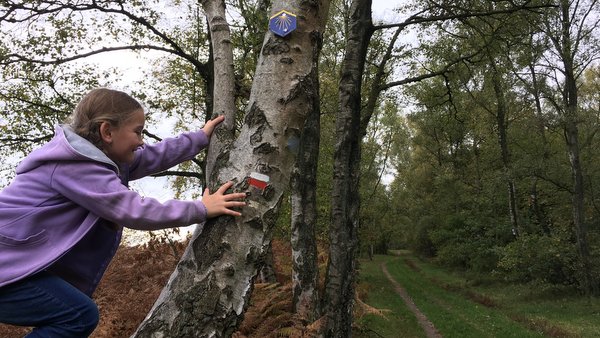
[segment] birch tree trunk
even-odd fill
[[[317,172],[319,152],[320,124],[320,108],[318,102],[314,102],[315,104],[307,120],[299,145],[297,163],[292,173],[291,184],[291,240],[293,272],[292,276],[293,290],[293,306],[295,313],[311,322],[318,318],[318,257],[315,230],[317,218],[316,196],[317,182]],[[313,79],[313,83],[318,83],[317,79]]]
[[[318,86],[314,83],[318,54],[322,39],[322,26],[327,16],[329,0],[313,1],[274,1],[273,14],[284,8],[298,15],[297,29],[284,38],[278,37],[267,31],[265,37],[241,131],[231,147],[218,154],[214,161],[211,183],[213,189],[226,181],[235,181],[234,190],[249,192],[248,205],[242,209],[243,216],[237,218],[222,216],[207,221],[202,232],[195,234],[154,306],[133,337],[227,337],[237,330],[248,304],[253,282],[269,244],[283,193],[289,187],[290,175],[296,160],[296,153],[288,146],[299,139],[307,117],[319,98],[315,90]],[[270,177],[268,184],[263,190],[250,185],[248,178],[253,172]]]
[[[207,185],[210,180],[215,162],[216,157],[232,144],[235,130],[235,119],[237,109],[235,103],[235,79],[233,59],[233,53],[229,26],[226,20],[226,8],[224,0],[204,0],[200,2],[204,9],[212,42],[213,86],[213,111],[207,113],[207,118],[218,115],[225,115],[225,120],[215,130],[207,151],[205,173]]]
[[[340,106],[336,122],[336,134],[337,142],[335,146],[333,175],[331,224],[329,229],[330,247],[325,289],[324,310],[326,316],[325,337],[351,337],[351,331],[355,276],[355,253],[358,247],[358,218],[359,200],[358,189],[361,152],[360,122],[362,77],[368,45],[373,28],[371,17],[371,0],[353,0],[350,9],[349,32],[342,68],[339,91]]]

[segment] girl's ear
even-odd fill
[[[112,127],[110,123],[105,121],[101,123],[99,130],[102,141],[107,144],[111,144],[112,142]]]

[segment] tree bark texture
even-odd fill
[[[208,182],[214,167],[216,157],[232,144],[235,130],[235,121],[237,109],[235,103],[235,78],[232,47],[230,29],[226,19],[226,8],[224,0],[205,0],[200,2],[204,9],[210,33],[212,45],[213,83],[212,112],[207,112],[207,118],[219,115],[225,115],[225,120],[215,130],[208,149],[206,157],[206,182]]]
[[[267,250],[262,261],[263,265],[262,265],[256,278],[255,277],[255,282],[264,283],[276,283],[277,281],[276,274],[274,268],[274,258],[273,254],[272,245],[270,245]]]
[[[361,95],[362,78],[368,45],[372,31],[371,10],[371,0],[353,0],[350,9],[349,31],[344,60],[343,59],[339,91],[340,108],[336,120],[336,134],[337,142],[335,146],[333,175],[331,223],[329,231],[330,247],[325,289],[324,310],[326,322],[324,335],[328,337],[351,337],[351,331],[355,276],[355,254],[358,247],[359,171],[361,152],[360,124],[361,120]]]
[[[268,249],[282,196],[289,186],[291,173],[298,153],[290,146],[299,141],[307,117],[319,99],[314,81],[322,35],[321,16],[327,16],[328,0],[322,1],[277,1],[273,3],[274,14],[284,7],[297,15],[297,29],[283,39],[267,31],[265,37],[241,131],[231,147],[218,154],[210,179],[211,190],[228,181],[235,182],[233,190],[251,193],[240,217],[223,216],[207,220],[202,231],[195,234],[155,305],[133,337],[227,337],[236,331],[243,317],[257,272]],[[266,188],[259,188],[250,184],[249,176],[254,173],[269,176]]]
[[[316,192],[320,134],[320,108],[318,102],[313,102],[314,104],[306,123],[300,140],[296,165],[292,172],[291,183],[291,239],[293,271],[292,275],[293,291],[293,305],[295,313],[312,322],[319,316],[318,305],[318,257],[315,230],[317,219]],[[318,79],[313,79],[313,83],[318,84]],[[318,76],[315,71],[314,76]]]

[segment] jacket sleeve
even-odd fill
[[[124,186],[115,172],[111,168],[95,162],[69,162],[57,164],[52,174],[51,181],[52,188],[62,195],[98,216],[119,225],[135,229],[146,230],[152,230],[183,226],[204,222],[206,218],[206,208],[201,201],[190,201],[170,200],[162,203],[153,198],[144,197]]]
[[[209,139],[201,129],[201,131],[184,133],[174,138],[165,138],[160,142],[149,145],[145,145],[136,152],[134,162],[126,169],[129,173],[128,176],[129,180],[134,180],[166,170],[182,162],[192,159],[203,149],[208,145]]]

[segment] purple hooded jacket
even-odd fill
[[[184,201],[172,200],[162,203],[152,198],[142,196],[126,187],[130,181],[163,171],[183,161],[191,159],[208,145],[208,138],[203,131],[185,133],[152,145],[145,145],[136,151],[134,162],[130,165],[114,163],[101,151],[87,140],[74,133],[68,126],[58,126],[52,140],[26,157],[18,166],[15,179],[0,194],[0,287],[17,281],[43,270],[56,274],[91,296],[118,247],[123,226],[135,229],[151,230],[189,225],[206,221],[206,207],[199,201]]]

